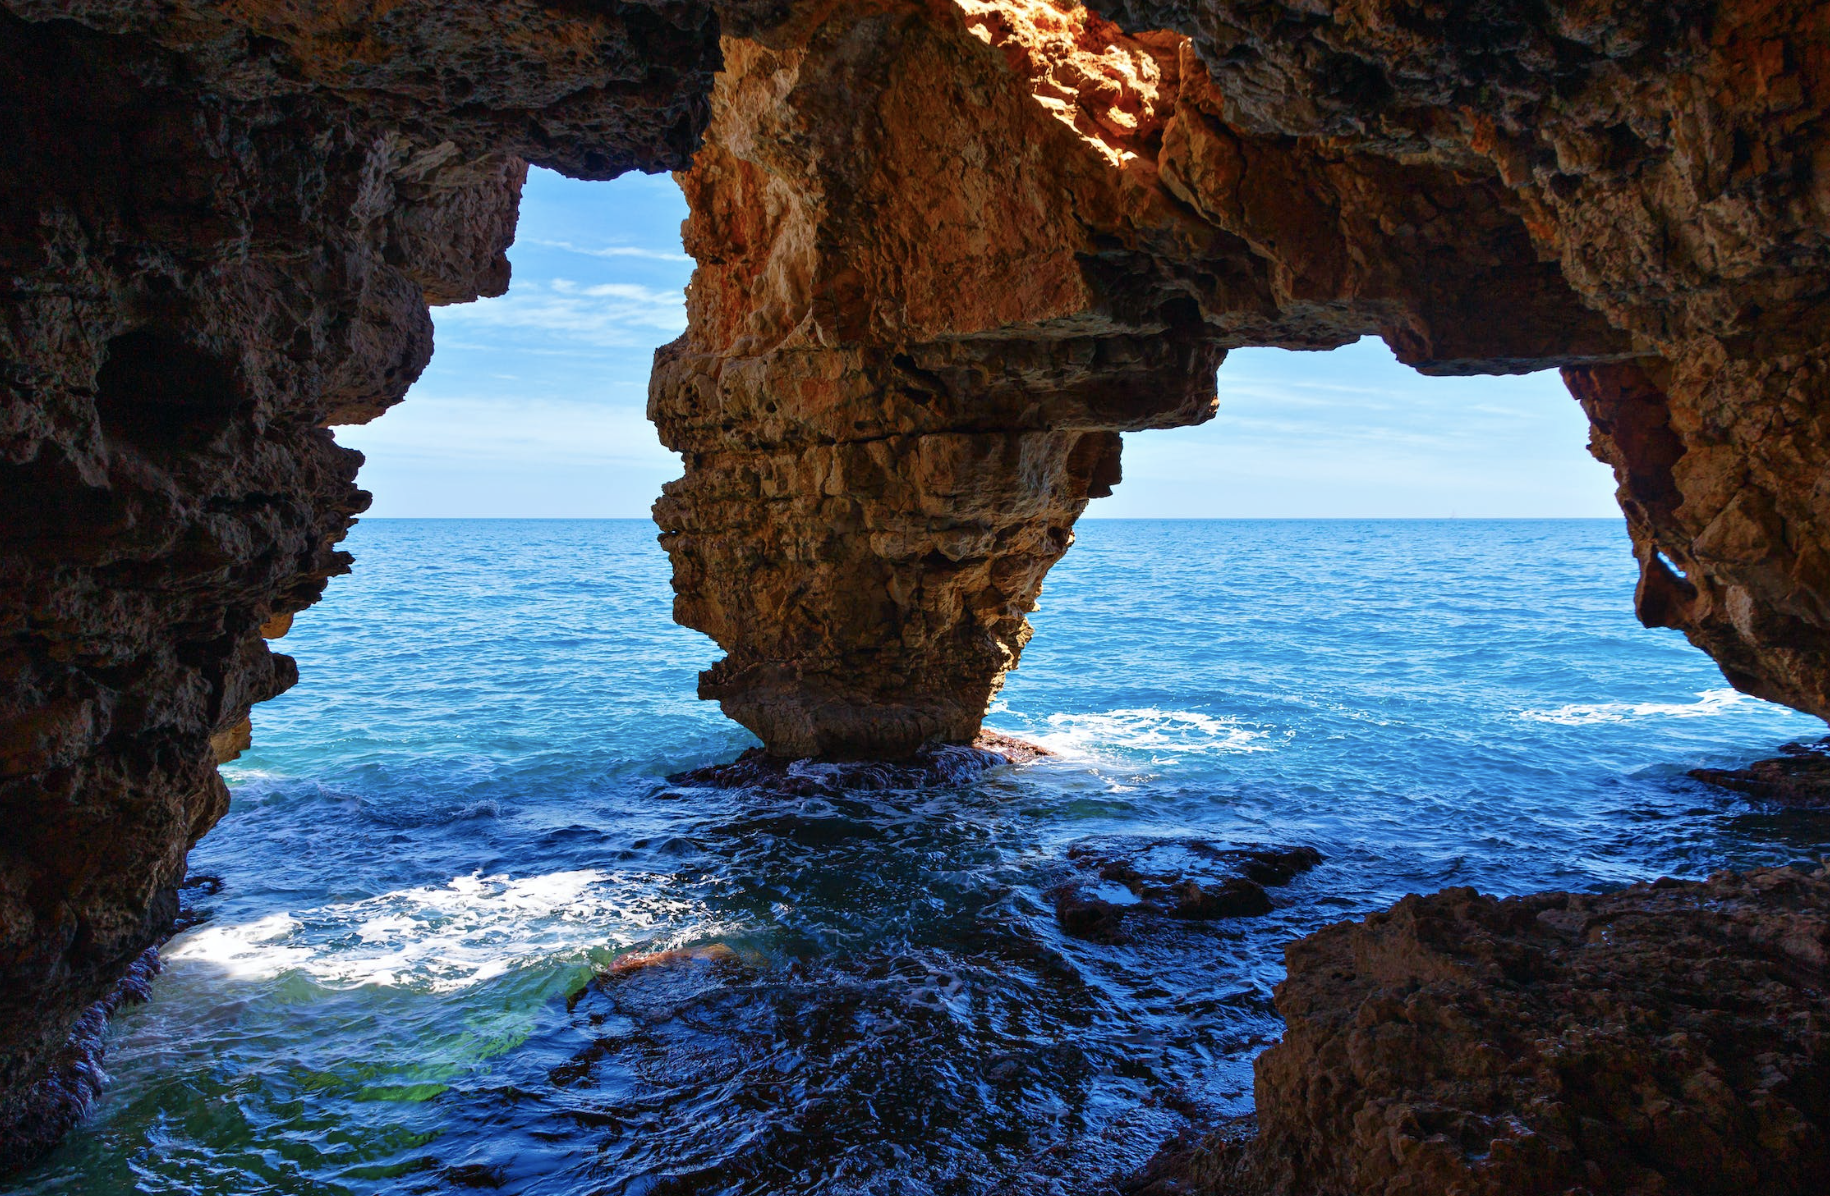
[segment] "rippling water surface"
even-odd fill
[[[111,1034],[111,1087],[97,1115],[23,1185],[29,1193],[685,1192],[1096,1192],[1188,1121],[1250,1107],[1250,1058],[1280,1031],[1269,1001],[1287,938],[1417,892],[1467,883],[1495,893],[1608,886],[1815,854],[1830,830],[1821,816],[1768,814],[1684,778],[1687,767],[1753,760],[1822,724],[1734,693],[1677,633],[1640,629],[1630,613],[1634,566],[1616,522],[1090,522],[1048,582],[1033,641],[988,724],[1060,753],[963,788],[796,797],[668,784],[667,774],[730,758],[754,741],[692,693],[716,649],[670,622],[666,563],[646,522],[366,522],[350,538],[359,563],[285,640],[305,680],[255,713],[255,748],[228,768],[234,808],[193,853],[193,903],[211,916],[169,944],[153,1003],[121,1014]],[[1200,846],[1314,846],[1327,862],[1278,889],[1270,916],[1212,922],[1140,921],[1127,942],[1098,944],[1064,935],[1046,894],[1079,872],[1075,850],[1202,868]]]

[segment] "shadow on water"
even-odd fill
[[[1121,947],[1082,942],[1061,933],[1046,895],[1075,869],[1024,832],[1023,783],[1010,778],[962,791],[875,792],[811,799],[745,791],[698,794],[719,804],[717,817],[689,819],[669,840],[701,852],[686,863],[712,918],[749,929],[666,951],[628,953],[565,1002],[489,1084],[454,1096],[432,1186],[458,1179],[529,1192],[1030,1191],[1091,1189],[1136,1165],[1191,1114],[1218,1113],[1243,1098],[1245,1058],[1272,1028],[1267,989],[1244,959],[1267,949],[1269,929],[1163,919],[1143,926]]]

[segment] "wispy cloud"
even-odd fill
[[[440,396],[410,395],[407,401],[370,424],[336,430],[338,442],[359,449],[377,460],[452,463],[513,463],[521,465],[638,464],[677,469],[679,460],[660,444],[655,430],[637,405],[530,399],[509,387],[497,395]]]
[[[436,318],[439,326],[461,329],[470,343],[495,331],[545,334],[555,340],[600,347],[650,347],[681,332],[686,324],[683,293],[673,289],[657,289],[627,282],[584,286],[561,277],[547,281],[518,279],[507,295],[471,304],[440,309]]]
[[[693,260],[687,254],[670,252],[637,246],[615,245],[596,247],[583,247],[568,241],[541,239],[524,239],[519,243],[538,246],[596,258],[635,258],[658,261],[688,263]]]

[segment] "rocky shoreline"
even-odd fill
[[[1789,743],[1780,746],[1781,756],[1756,762],[1739,769],[1693,769],[1687,775],[1708,784],[1742,793],[1756,801],[1800,809],[1830,809],[1830,738],[1809,744]]]
[[[171,921],[188,851],[229,807],[216,764],[246,738],[250,708],[296,683],[296,663],[267,647],[352,561],[337,545],[370,499],[329,428],[372,420],[401,400],[432,354],[431,307],[505,292],[521,186],[530,163],[589,179],[676,169],[691,208],[684,243],[697,262],[684,335],[658,352],[648,413],[685,470],[655,506],[682,622],[724,651],[699,688],[781,754],[902,757],[931,740],[968,743],[1032,633],[1026,618],[1087,503],[1121,482],[1121,433],[1209,420],[1224,354],[1247,345],[1319,350],[1379,335],[1405,363],[1441,376],[1561,369],[1619,486],[1645,625],[1681,630],[1739,691],[1830,717],[1830,426],[1830,6],[1798,0],[1440,5],[1233,0],[773,3],[745,0],[340,4],[3,0],[0,214],[0,631],[0,1141],[43,1139],[42,1092],[87,1093],[62,1061]],[[1823,1159],[1821,875],[1769,871],[1593,898],[1551,894],[1498,903],[1455,889],[1292,945],[1285,1042],[1261,1062],[1261,1129],[1250,1145],[1195,1152],[1203,1177],[1260,1192],[1801,1191]],[[903,765],[788,765],[760,755],[681,780],[824,793],[841,784],[957,783],[1005,760],[996,748],[950,747]],[[1808,751],[1793,765],[1704,778],[1784,801],[1819,791],[1830,768]]]
[[[1288,1032],[1256,1061],[1256,1119],[1219,1126],[1206,1139],[1173,1141],[1127,1190],[1150,1196],[1356,1196],[1760,1193],[1764,1196],[1815,1196],[1830,1174],[1830,870],[1793,867],[1718,874],[1703,882],[1661,880],[1605,895],[1547,893],[1497,900],[1464,888],[1406,898],[1389,911],[1321,930],[1287,947],[1288,976],[1276,993]]]
[[[54,1054],[44,1075],[14,1101],[12,1114],[0,1127],[0,1177],[28,1166],[56,1147],[68,1133],[89,1116],[108,1081],[103,1066],[108,1019],[120,1008],[151,1000],[151,982],[161,969],[158,946],[147,947],[109,993],[83,1011],[63,1046]]]

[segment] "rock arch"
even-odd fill
[[[1746,691],[1830,716],[1830,571],[1825,532],[1826,259],[1830,257],[1830,12],[1804,0],[1331,5],[1287,0],[1093,0],[1102,17],[1050,0],[321,4],[8,0],[0,10],[0,259],[0,630],[0,1165],[52,1141],[87,1098],[64,1038],[169,923],[186,851],[225,808],[216,758],[237,748],[250,706],[293,683],[292,663],[265,646],[350,561],[334,547],[367,500],[327,425],[373,418],[403,395],[432,350],[427,306],[501,292],[524,162],[596,179],[630,169],[685,169],[695,275],[687,335],[658,355],[650,410],[688,470],[656,507],[676,573],[679,616],[726,648],[703,688],[780,752],[895,755],[931,738],[967,739],[1028,633],[1023,617],[1087,499],[1118,479],[1117,432],[1206,419],[1221,353],[1240,344],[1322,347],[1377,334],[1418,369],[1452,374],[1562,366],[1617,477],[1641,568],[1641,618],[1682,629]]]
[[[705,144],[682,179],[693,209],[686,242],[697,260],[686,335],[658,355],[649,412],[688,468],[655,508],[676,572],[677,616],[727,649],[700,689],[782,754],[899,754],[931,738],[966,739],[1029,635],[1024,617],[1087,499],[1118,477],[1116,432],[1198,422],[1211,415],[1215,366],[1231,346],[1328,347],[1373,334],[1426,374],[1496,373],[1559,367],[1592,419],[1595,452],[1615,468],[1642,570],[1641,618],[1685,630],[1743,690],[1825,715],[1825,656],[1812,501],[1779,472],[1796,466],[1812,488],[1826,463],[1809,410],[1821,376],[1822,293],[1787,272],[1794,254],[1823,254],[1824,200],[1807,198],[1801,154],[1820,128],[1802,113],[1820,81],[1804,60],[1749,94],[1742,85],[1754,30],[1726,9],[1674,10],[1627,25],[1488,13],[1464,27],[1382,26],[1345,9],[1331,21],[1275,4],[1115,10],[1137,32],[1052,0],[946,0],[817,8],[750,38],[727,38]],[[1788,344],[1784,364],[1737,357],[1769,335]],[[1209,24],[1238,8],[1222,57]],[[1703,142],[1686,122],[1707,117],[1715,131]]]

